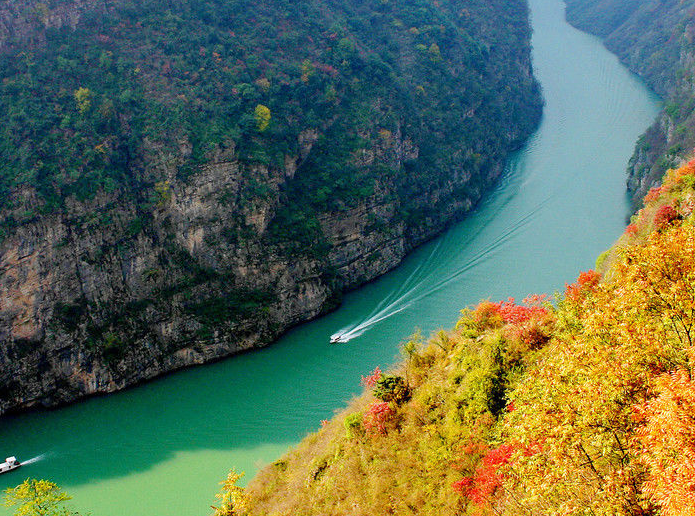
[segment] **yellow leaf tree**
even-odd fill
[[[77,515],[77,513],[69,512],[62,503],[72,498],[54,483],[46,480],[27,479],[21,484],[13,488],[10,488],[5,491],[4,507],[16,507],[14,514],[16,516],[59,516]]]
[[[637,443],[641,448],[640,461],[647,467],[648,477],[644,485],[644,492],[653,502],[659,505],[663,516],[695,516],[695,385],[689,371],[679,370],[658,376],[655,382],[656,396],[638,409],[638,417],[646,423],[637,433]]]
[[[270,109],[266,105],[258,104],[255,109],[254,114],[257,128],[259,132],[264,132],[268,127],[270,123],[271,117],[271,113]]]
[[[219,502],[219,506],[212,506],[214,511],[213,516],[241,516],[246,514],[247,507],[245,494],[243,488],[237,485],[237,482],[243,477],[244,473],[238,474],[232,469],[225,480],[220,483],[222,486],[221,492],[215,495]]]
[[[79,113],[83,115],[91,108],[91,101],[93,94],[89,88],[81,87],[74,92],[74,96]]]

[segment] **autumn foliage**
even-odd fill
[[[651,203],[657,200],[661,195],[664,190],[663,186],[659,186],[661,187],[654,187],[649,190],[644,199],[644,203],[647,204]]]
[[[689,219],[682,220],[676,208],[692,191],[681,184],[692,174],[672,173],[649,201],[655,203],[637,217],[635,227],[655,229],[650,234],[614,249],[613,262],[605,280],[583,273],[575,284],[569,286],[558,317],[561,321],[543,360],[536,362],[510,396],[517,408],[506,416],[502,432],[509,439],[544,442],[542,453],[528,457],[516,455],[505,487],[512,493],[503,512],[511,514],[613,514],[693,514],[693,420],[695,408],[690,376],[695,356],[692,329],[695,319],[695,229]]]
[[[586,272],[581,272],[576,282],[566,286],[565,299],[573,302],[577,302],[594,290],[600,280],[601,275],[592,269]]]
[[[660,188],[654,189],[626,232],[602,260],[598,270],[583,271],[554,301],[535,295],[522,300],[486,301],[464,312],[453,331],[435,333],[428,342],[409,342],[406,346],[408,359],[396,374],[382,375],[380,368],[364,378],[365,394],[289,457],[287,469],[268,471],[264,481],[280,490],[269,494],[259,483],[251,487],[262,510],[253,514],[288,514],[311,507],[310,514],[382,514],[548,516],[552,515],[639,516],[695,516],[695,214],[695,163],[669,173]],[[293,505],[285,504],[288,492],[299,492]],[[275,511],[280,499],[285,510]]]
[[[235,470],[231,470],[225,480],[220,482],[221,490],[215,497],[218,500],[219,506],[212,506],[213,511],[213,516],[240,516],[246,514],[246,502],[243,488],[237,485],[237,482],[243,477],[244,473],[238,474]]]
[[[453,484],[454,490],[458,492],[472,502],[479,505],[485,505],[489,503],[496,491],[502,487],[503,483],[503,477],[498,471],[501,466],[509,463],[511,459],[514,448],[511,444],[503,444],[496,448],[488,450],[480,462],[480,464],[476,469],[474,475],[465,477]]]
[[[517,324],[524,323],[535,317],[541,317],[547,314],[547,310],[541,306],[544,296],[531,296],[523,299],[523,305],[516,304],[514,298],[510,298],[506,301],[499,303],[499,313],[505,323]]]
[[[394,411],[388,402],[374,402],[366,409],[363,419],[363,425],[368,435],[379,434],[385,434],[389,423],[394,415]]]
[[[659,208],[656,212],[654,218],[654,224],[657,228],[661,229],[666,225],[678,218],[678,213],[672,206],[668,205],[664,205]]]
[[[482,326],[488,326],[495,323],[514,324],[524,323],[535,317],[544,317],[547,313],[547,309],[542,306],[546,296],[533,295],[524,299],[521,304],[517,304],[514,298],[510,297],[505,301],[494,303],[487,301],[481,302],[473,312],[474,320]]]
[[[662,516],[695,516],[695,385],[690,372],[681,369],[658,376],[654,382],[653,397],[635,408],[635,419],[640,425],[635,438],[635,444],[640,453],[639,461],[646,469],[647,476],[643,488],[644,493],[660,507]]]
[[[382,375],[381,369],[377,366],[369,375],[361,377],[361,384],[368,389],[372,389],[380,379]]]

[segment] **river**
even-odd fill
[[[269,348],[178,373],[108,397],[96,398],[62,409],[7,418],[0,422],[0,452],[36,461],[0,478],[0,488],[16,485],[27,477],[52,479],[73,495],[72,507],[95,516],[206,516],[219,482],[232,466],[252,477],[259,467],[274,460],[360,391],[359,378],[378,365],[385,369],[396,360],[400,343],[418,328],[425,334],[454,325],[460,309],[486,298],[494,300],[560,291],[582,271],[593,267],[595,258],[623,232],[628,208],[625,187],[625,168],[635,142],[657,115],[660,100],[603,48],[599,40],[567,26],[561,0],[531,0],[535,72],[543,88],[546,105],[541,126],[525,147],[514,156],[498,186],[470,217],[412,254],[397,270],[347,296],[342,307],[334,313],[297,328]],[[344,330],[349,341],[329,346],[329,336]]]

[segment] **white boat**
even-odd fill
[[[17,457],[12,456],[5,459],[5,462],[0,464],[0,474],[8,472],[18,468],[22,465],[16,458]]]
[[[330,341],[331,344],[335,344],[336,343],[341,342],[341,338],[342,338],[344,334],[342,333],[340,334],[339,334],[331,336]]]

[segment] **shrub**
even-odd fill
[[[472,315],[473,319],[480,330],[488,328],[495,328],[500,326],[504,323],[499,312],[500,303],[493,303],[489,301],[483,301],[473,310]]]
[[[372,389],[380,379],[382,375],[381,369],[377,366],[370,375],[361,377],[361,384],[367,388]]]
[[[394,402],[397,406],[409,400],[411,395],[410,389],[402,376],[384,375],[377,381],[372,393],[379,399],[386,402]]]
[[[363,417],[362,424],[366,433],[369,435],[381,434],[383,435],[387,433],[387,427],[390,422],[392,422],[395,412],[388,402],[373,402],[368,408]]]
[[[654,224],[657,229],[661,229],[672,222],[678,218],[678,214],[676,210],[670,205],[664,205],[659,208],[656,212],[654,216]]]
[[[513,340],[520,341],[524,345],[517,350],[522,354],[527,351],[539,349],[548,342],[553,329],[551,324],[544,320],[535,318],[522,324],[513,326],[505,335]],[[513,348],[512,343],[509,346]]]
[[[514,448],[511,444],[503,444],[496,448],[489,450],[483,458],[476,470],[474,475],[466,477],[454,483],[452,487],[463,496],[478,505],[485,505],[489,504],[496,491],[502,486],[503,478],[502,474],[498,473],[498,469],[510,461]]]
[[[352,413],[345,418],[343,422],[346,432],[346,437],[350,439],[360,436],[364,433],[364,428],[362,423],[363,417],[362,413]]]
[[[581,272],[576,282],[575,283],[566,285],[565,298],[573,302],[577,302],[584,298],[586,294],[594,290],[601,278],[601,274],[593,270],[590,270],[585,272]]]
[[[649,190],[649,191],[644,198],[644,204],[648,204],[658,199],[663,191],[663,187],[654,187]]]
[[[506,301],[499,303],[499,312],[504,322],[508,323],[516,324],[525,322],[535,316],[543,316],[547,314],[547,310],[540,305],[546,297],[535,295],[527,297],[523,301],[523,305],[516,304],[514,298],[511,297]]]

